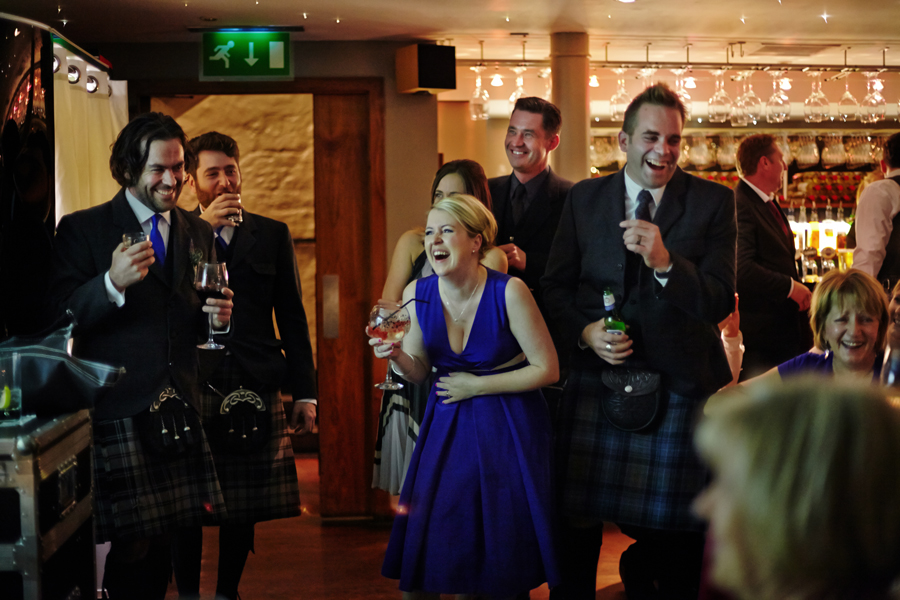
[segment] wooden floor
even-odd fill
[[[256,553],[250,555],[239,589],[242,600],[299,600],[350,599],[399,600],[397,582],[380,576],[380,568],[390,532],[390,522],[367,522],[323,523],[319,510],[318,461],[315,455],[300,455],[296,460],[304,513],[301,517],[258,524],[256,530]],[[619,555],[632,542],[612,525],[605,530],[597,582],[597,600],[624,600],[625,596],[618,574]],[[202,600],[212,600],[215,592],[218,534],[217,528],[205,528],[201,583]],[[549,597],[546,585],[530,593],[533,600],[544,600]],[[165,600],[177,600],[178,596],[173,582]]]

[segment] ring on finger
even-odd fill
[[[607,343],[605,347],[605,349],[609,352],[613,351],[612,350],[612,345],[609,343]]]

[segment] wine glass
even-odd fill
[[[742,72],[743,94],[740,99],[742,105],[750,122],[756,125],[761,118],[763,113],[764,107],[762,100],[753,90],[751,80],[754,71],[749,70]]]
[[[691,96],[686,92],[684,74],[689,70],[685,68],[678,69],[671,69],[671,72],[676,76],[675,87],[675,94],[679,97],[683,104],[686,112],[684,121],[686,123],[692,119],[692,101]]]
[[[827,98],[822,91],[821,72],[809,72],[808,75],[812,78],[812,82],[811,86],[812,90],[810,95],[804,102],[804,110],[806,123],[816,123],[825,121],[829,116],[830,104]]]
[[[862,108],[861,121],[865,123],[875,123],[885,118],[886,102],[885,98],[880,93],[883,88],[883,84],[882,80],[878,78],[879,72],[865,72],[864,74],[867,78],[867,94],[862,102]]]
[[[750,124],[750,118],[746,107],[743,102],[744,95],[741,93],[736,98],[734,102],[730,117],[732,127],[744,127]],[[745,77],[746,71],[736,73],[733,80],[743,85],[743,92],[746,93],[746,88]]]
[[[373,307],[369,317],[369,326],[372,336],[387,342],[398,342],[407,334],[410,328],[410,315],[406,308],[395,303],[380,303]],[[374,386],[382,390],[397,390],[402,388],[404,384],[392,381],[392,369],[389,363],[384,381]]]
[[[519,65],[511,69],[516,75],[516,89],[511,94],[509,98],[510,108],[514,108],[516,101],[520,98],[526,95],[524,88],[524,73],[528,69],[523,65]]]
[[[715,70],[710,72],[716,77],[715,92],[708,102],[708,115],[710,123],[723,123],[728,120],[732,112],[733,106],[733,102],[724,89],[724,78],[725,70]]]
[[[838,103],[838,116],[842,122],[846,122],[855,121],[859,115],[860,109],[859,103],[849,90],[849,72],[845,76],[845,91]]]
[[[480,64],[469,68],[476,73],[476,87],[469,101],[469,109],[471,120],[486,120],[489,118],[488,109],[488,105],[490,98],[488,91],[482,85],[482,74],[485,70],[486,66]]]
[[[625,112],[631,100],[631,96],[628,93],[625,86],[625,79],[624,75],[627,69],[621,68],[616,68],[611,70],[617,74],[617,90],[610,100],[611,121],[623,121]]]
[[[784,71],[780,70],[768,71],[773,78],[773,93],[766,103],[766,118],[769,123],[782,123],[789,117],[791,112],[790,101],[786,94],[782,91],[781,82]]]
[[[204,306],[208,298],[226,299],[222,289],[228,286],[228,275],[225,263],[217,263],[199,262],[195,275],[194,286]],[[216,343],[213,338],[213,325],[214,313],[208,313],[209,331],[207,343],[196,346],[201,349],[216,350],[225,349],[223,345]]]
[[[657,69],[655,68],[647,67],[639,70],[637,74],[642,81],[643,90],[653,85],[653,76]]]

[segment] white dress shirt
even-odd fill
[[[893,225],[892,220],[900,211],[900,187],[895,182],[883,180],[871,183],[863,190],[858,203],[855,220],[857,245],[853,255],[853,267],[876,277],[881,268],[892,232]],[[886,174],[886,178],[900,176],[900,169],[893,169]]]

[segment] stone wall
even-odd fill
[[[197,135],[214,130],[232,137],[237,141],[241,154],[242,202],[247,210],[284,222],[290,227],[300,272],[304,306],[312,340],[316,340],[316,290],[313,134],[313,95],[292,94],[288,95],[232,95],[153,98],[151,105],[152,110],[169,114],[179,122],[189,139]],[[197,205],[197,198],[186,185],[178,205],[192,211]]]

